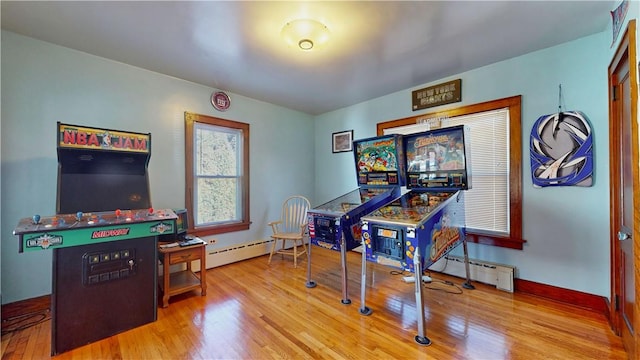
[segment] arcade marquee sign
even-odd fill
[[[150,153],[150,134],[137,133],[87,127],[58,123],[58,148],[68,148],[125,152],[146,153]]]

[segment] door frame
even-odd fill
[[[611,327],[616,334],[620,335],[623,324],[622,314],[617,305],[622,286],[620,276],[620,248],[617,236],[617,226],[620,216],[617,196],[621,192],[620,185],[614,177],[614,173],[617,169],[620,161],[616,148],[620,140],[619,131],[615,122],[615,110],[612,104],[613,100],[612,74],[623,59],[627,57],[629,62],[630,94],[631,98],[632,152],[632,164],[639,164],[633,170],[633,185],[635,190],[633,196],[634,209],[640,209],[640,165],[638,135],[638,72],[640,72],[640,66],[637,62],[636,49],[636,21],[634,19],[629,21],[628,25],[608,68],[609,88],[609,142],[610,168],[609,172],[610,190],[610,238],[611,252],[610,256],[611,300],[609,307]],[[640,332],[640,279],[640,210],[635,212],[632,233],[634,260],[635,305],[633,312],[633,327],[636,332]],[[636,334],[633,341],[633,349],[627,349],[629,356],[637,353],[640,348],[639,340],[640,336]]]

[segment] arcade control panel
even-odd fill
[[[78,212],[74,214],[61,214],[45,217],[36,214],[31,218],[24,218],[20,220],[13,233],[20,238],[19,252],[76,246],[104,242],[129,239],[173,233],[175,231],[177,215],[170,209],[155,210],[149,207],[149,209],[127,210],[118,209],[114,211],[87,213]]]

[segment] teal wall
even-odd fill
[[[1,45],[2,72],[1,85],[2,104],[1,145],[1,290],[3,304],[51,293],[51,251],[18,254],[18,238],[11,234],[19,219],[37,214],[55,215],[57,168],[56,145],[56,122],[152,133],[152,153],[149,166],[151,196],[154,208],[184,207],[184,112],[188,111],[250,123],[251,221],[250,230],[216,236],[218,247],[268,238],[270,231],[266,223],[278,219],[282,201],[291,194],[301,194],[313,199],[314,183],[313,116],[230,93],[232,108],[222,114],[210,105],[209,98],[214,89],[7,32],[2,30]]]

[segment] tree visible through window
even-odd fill
[[[185,113],[186,175],[186,203],[192,232],[198,235],[205,235],[249,229],[249,168],[248,164],[249,144],[249,124],[190,113]]]

